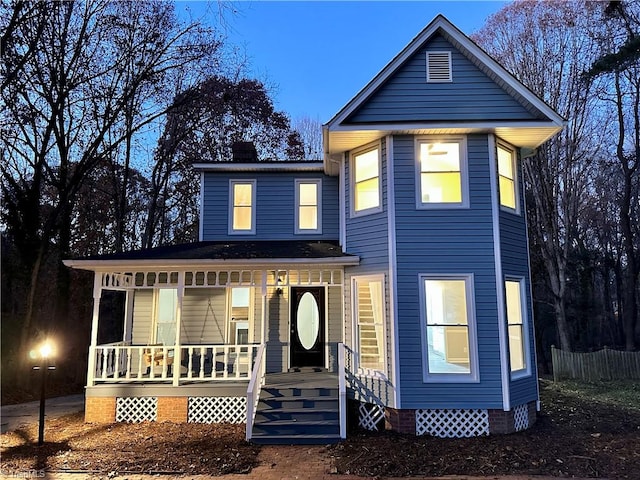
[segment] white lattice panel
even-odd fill
[[[489,434],[489,418],[487,410],[477,409],[420,409],[416,411],[416,431],[417,435],[422,435],[426,434],[442,438],[460,438],[480,436]]]
[[[529,409],[527,404],[517,405],[513,410],[514,412],[514,428],[516,432],[529,428],[529,417],[528,413]]]
[[[123,397],[116,400],[116,422],[140,423],[146,421],[155,421],[157,418],[157,397]]]
[[[246,414],[247,410],[245,397],[189,397],[188,406],[188,423],[244,423],[246,420]]]
[[[359,408],[359,426],[370,431],[378,431],[378,423],[384,418],[385,410],[384,406],[373,404],[368,404],[360,403]]]

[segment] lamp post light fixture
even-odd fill
[[[31,358],[39,360],[39,365],[34,366],[32,370],[40,370],[41,374],[40,393],[39,426],[38,445],[41,446],[44,442],[45,407],[45,397],[46,375],[48,371],[55,370],[55,366],[49,364],[51,358],[54,354],[54,347],[50,340],[45,340],[36,350],[32,350],[30,353]]]

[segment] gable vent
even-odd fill
[[[427,82],[452,82],[451,56],[451,52],[427,52]]]

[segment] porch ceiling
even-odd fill
[[[342,265],[359,265],[359,256],[343,253],[340,246],[333,242],[289,241],[209,241],[159,247],[156,248],[65,260],[64,264],[69,267],[90,270],[99,270],[116,266],[139,267],[183,267],[211,265],[242,265],[263,266],[291,264]]]

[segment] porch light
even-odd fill
[[[282,295],[283,291],[282,286],[282,280],[279,276],[276,281],[276,294],[278,295]]]
[[[41,446],[44,442],[44,430],[45,408],[45,399],[46,375],[48,371],[55,370],[55,366],[49,364],[52,358],[55,354],[55,348],[53,343],[47,339],[34,350],[30,351],[30,358],[38,361],[39,364],[33,367],[33,370],[38,370],[41,372],[40,395],[39,426],[38,445]]]

